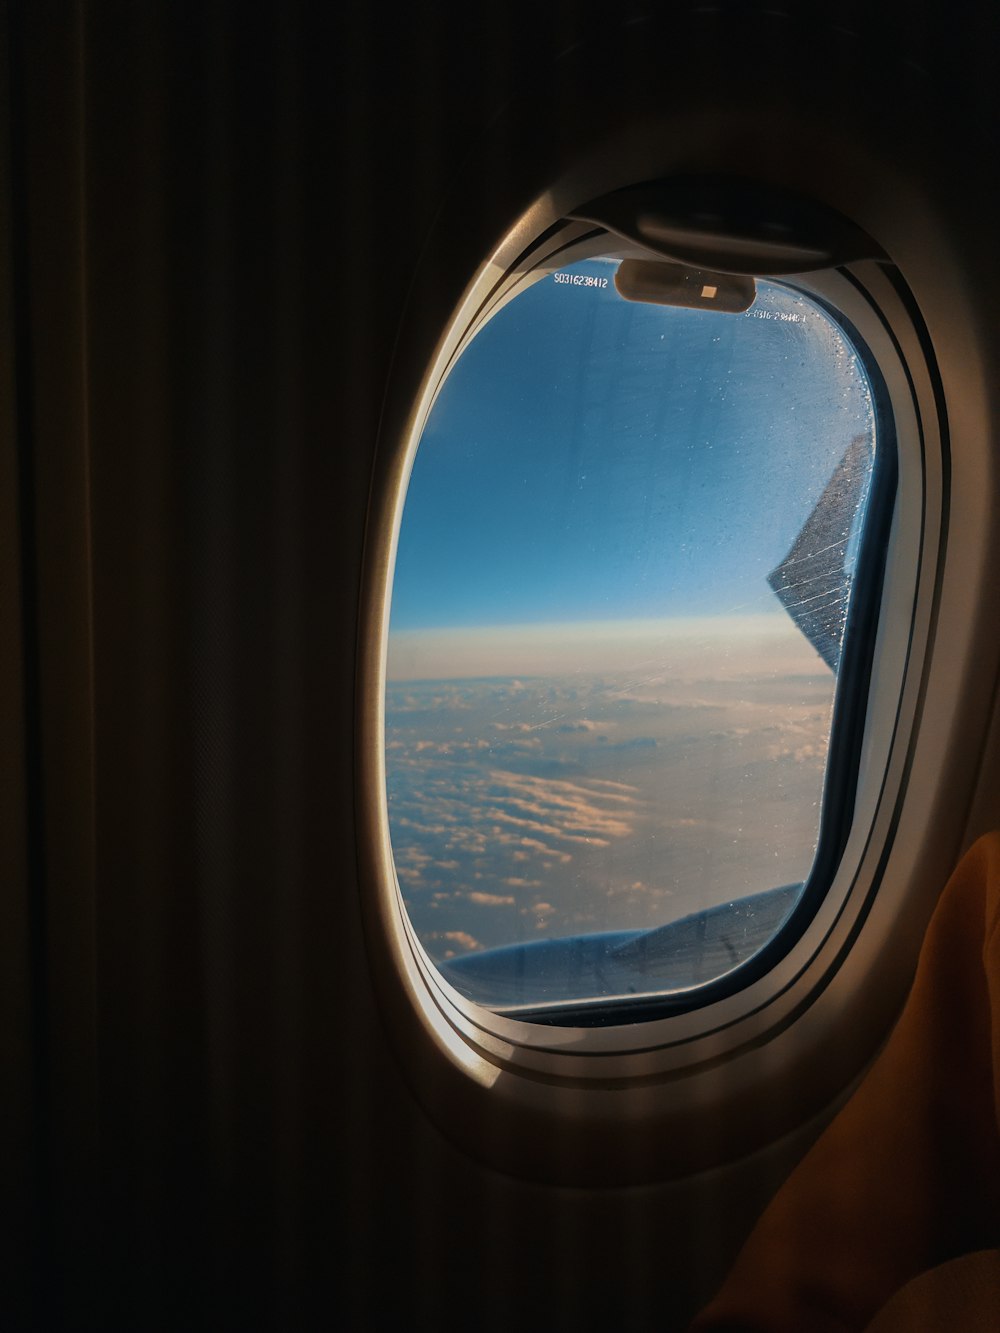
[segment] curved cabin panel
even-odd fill
[[[846,1104],[904,1012],[928,924],[961,855],[997,824],[998,726],[997,211],[992,189],[996,24],[986,8],[787,13],[769,3],[590,12],[581,6],[241,4],[40,2],[8,6],[0,23],[0,273],[2,460],[0,464],[0,822],[0,1038],[5,1330],[219,1330],[412,1327],[684,1329],[721,1287],[757,1218]],[[919,1147],[920,1180],[970,1147],[951,1130]],[[821,394],[806,324],[757,315],[803,314],[831,356]],[[957,1216],[943,1249],[980,1244]],[[846,1325],[869,1317],[848,1283]],[[963,1033],[944,1052],[963,1064]]]

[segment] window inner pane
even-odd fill
[[[386,770],[390,834],[402,902],[422,947],[452,983],[479,1002],[504,1010],[612,996],[681,991],[725,974],[769,941],[793,908],[816,854],[837,671],[876,444],[868,377],[843,331],[816,303],[790,288],[759,282],[756,302],[742,316],[625,301],[614,288],[615,261],[596,259],[543,277],[502,308],[471,342],[444,383],[419,443],[402,516],[393,586],[385,703]]]

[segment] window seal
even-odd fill
[[[426,1037],[414,1039],[420,1047],[428,1038],[467,1080],[490,1086],[513,1078],[526,1097],[528,1086],[608,1088],[688,1076],[731,1062],[788,1026],[825,989],[839,965],[829,963],[851,921],[874,892],[887,854],[885,805],[898,809],[907,766],[895,757],[900,739],[909,746],[913,732],[901,701],[897,719],[878,739],[877,773],[866,779],[865,827],[852,826],[845,863],[809,922],[802,919],[802,938],[756,981],[743,980],[726,996],[717,995],[694,1007],[690,1002],[664,1017],[662,1012],[638,1019],[623,1015],[621,1000],[606,1024],[558,1024],[507,1016],[467,1000],[453,988],[424,953],[410,925],[395,876],[385,810],[384,732],[384,680],[389,581],[396,549],[394,538],[377,547],[377,559],[368,571],[376,589],[367,611],[376,615],[365,635],[381,665],[368,679],[359,718],[360,759],[373,809],[362,819],[374,897],[369,915],[374,933],[372,959],[383,992],[395,993],[394,1010],[409,1010]],[[443,340],[406,424],[403,447],[382,482],[382,532],[397,531],[412,455],[441,382],[467,342],[516,287],[579,259],[612,252],[608,237],[576,225],[548,229],[545,246],[521,247],[499,274],[495,259],[470,287]],[[899,303],[878,262],[866,262],[794,282],[809,299],[828,304],[860,351],[864,347],[884,370],[886,356],[899,358],[889,393],[898,420],[903,403],[910,477],[924,437],[919,414],[928,410],[926,396],[919,402],[902,351],[891,335],[895,313],[884,317],[871,282]],[[892,576],[894,635],[901,633],[899,598],[905,604],[918,596],[917,575],[906,553]],[[909,487],[907,527],[927,500],[922,484]],[[899,701],[909,672],[904,661],[888,686]],[[880,854],[875,879],[870,869],[873,843]],[[908,645],[914,634],[907,611],[905,632]],[[921,642],[915,661],[924,664]],[[613,254],[635,252],[624,245]]]

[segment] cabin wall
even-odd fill
[[[425,6],[390,12],[366,5],[39,3],[14,5],[6,16],[3,257],[5,342],[2,545],[4,918],[1,942],[9,1273],[0,1288],[6,1328],[389,1328],[438,1319],[460,1327],[679,1328],[717,1283],[751,1221],[825,1118],[751,1158],[686,1181],[607,1191],[550,1187],[498,1173],[456,1148],[408,1088],[371,984],[355,840],[355,652],[368,491],[390,375],[411,383],[468,278],[510,224],[572,161],[580,143],[661,103],[683,125],[671,85],[700,86],[702,99],[763,98],[788,117],[780,92],[783,64],[810,52],[840,88],[851,133],[874,67],[838,29],[862,22],[845,10],[811,33],[791,19],[760,19],[752,50],[725,13],[690,21],[683,6],[647,25],[566,5]],[[908,61],[967,70],[960,107],[919,78],[893,112],[906,162],[974,159],[987,89],[983,34],[964,29],[945,44],[932,11],[872,35],[901,71]]]

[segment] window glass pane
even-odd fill
[[[501,1010],[690,988],[725,974],[769,941],[791,911],[815,858],[840,648],[874,457],[874,417],[867,375],[843,331],[817,304],[788,287],[760,282],[755,304],[741,315],[628,302],[615,291],[615,262],[598,259],[545,276],[504,306],[467,347],[442,387],[419,444],[403,512],[393,584],[385,704],[386,770],[391,841],[404,908],[426,953],[464,994]]]

